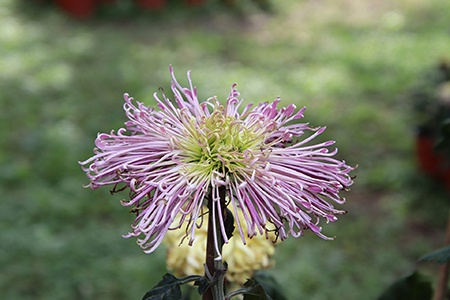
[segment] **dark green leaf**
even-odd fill
[[[257,283],[259,283],[264,289],[267,295],[268,295],[274,300],[287,300],[287,299],[283,294],[279,284],[275,279],[272,274],[268,273],[270,272],[259,271],[254,274],[254,275],[252,279]]]
[[[205,293],[210,286],[210,285],[206,277],[203,277],[195,281],[194,285],[197,286],[198,286],[198,293],[201,295]]]
[[[422,277],[421,273],[415,272],[412,274],[402,278],[394,283],[386,289],[378,299],[379,300],[431,300],[433,291],[432,290],[431,283]]]
[[[242,298],[245,300],[274,300],[269,296],[267,295],[262,285],[261,285],[257,283],[252,279],[248,279],[244,286],[249,289],[243,293],[244,297]]]
[[[170,273],[166,273],[161,281],[154,287],[145,294],[142,300],[180,300],[182,297],[180,285],[180,280]]]
[[[434,251],[427,254],[422,257],[421,257],[419,261],[431,261],[439,263],[437,264],[442,264],[446,263],[450,261],[450,246],[447,246]]]

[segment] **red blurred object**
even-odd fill
[[[87,18],[91,16],[95,11],[97,5],[97,1],[95,0],[55,0],[55,3],[62,9],[71,15],[77,18]]]
[[[197,6],[201,5],[205,3],[205,0],[186,0],[186,3],[190,6]]]
[[[416,141],[416,152],[418,160],[420,170],[430,176],[435,177],[440,177],[442,173],[441,164],[442,166],[442,157],[434,151],[434,141],[432,137],[428,135],[424,134],[418,134]]]
[[[419,168],[425,174],[442,182],[446,189],[450,192],[450,166],[448,161],[439,153],[437,153],[434,147],[435,142],[433,137],[425,132],[419,132],[416,138],[416,152]]]
[[[137,0],[137,4],[142,8],[152,10],[158,10],[164,8],[166,4],[166,0]]]

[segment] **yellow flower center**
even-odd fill
[[[189,118],[189,123],[187,127],[188,131],[186,139],[181,143],[181,147],[184,151],[186,155],[184,161],[188,166],[187,174],[196,174],[202,176],[210,176],[214,173],[218,173],[222,175],[233,173],[238,169],[248,167],[248,161],[252,159],[253,153],[261,148],[261,146],[264,141],[264,134],[247,127],[242,121],[233,116],[226,116],[224,108],[221,104],[216,104],[213,111],[210,116],[205,117],[199,122],[193,117]]]

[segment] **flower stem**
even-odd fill
[[[218,217],[214,218],[212,212],[214,203],[211,193],[207,203],[208,211],[208,229],[207,236],[206,259],[206,276],[209,280],[213,281],[211,286],[203,295],[202,300],[224,300],[224,280],[226,268],[223,264],[222,260],[216,260],[215,258],[222,255],[220,253],[216,253],[215,241],[214,240],[217,235],[218,248],[220,252],[222,251],[223,241],[222,235],[220,231],[220,223]],[[225,203],[226,187],[219,187],[220,206],[222,210],[222,216],[226,216],[226,207]]]

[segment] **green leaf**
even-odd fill
[[[276,280],[273,275],[268,272],[261,271],[257,271],[252,278],[255,282],[260,284],[264,289],[267,295],[271,297],[274,300],[287,300],[287,298],[283,295],[282,290],[279,283]]]
[[[181,300],[182,296],[180,285],[180,280],[170,273],[166,273],[161,281],[154,287],[145,294],[142,300]]]
[[[248,279],[246,283],[243,285],[248,289],[242,294],[244,295],[243,299],[246,300],[273,300],[270,296],[266,294],[266,293],[263,286],[258,283],[257,283],[252,279]]]
[[[203,277],[195,281],[194,285],[197,286],[198,286],[198,292],[201,296],[202,295],[207,291],[210,286],[210,284],[206,277]]]
[[[431,283],[422,277],[421,273],[415,272],[412,274],[402,278],[394,283],[386,289],[378,299],[379,300],[431,300],[433,291],[432,290]]]
[[[441,248],[427,254],[423,256],[418,260],[420,261],[433,261],[439,264],[443,264],[449,262],[450,260],[450,246],[446,246],[446,247]]]

